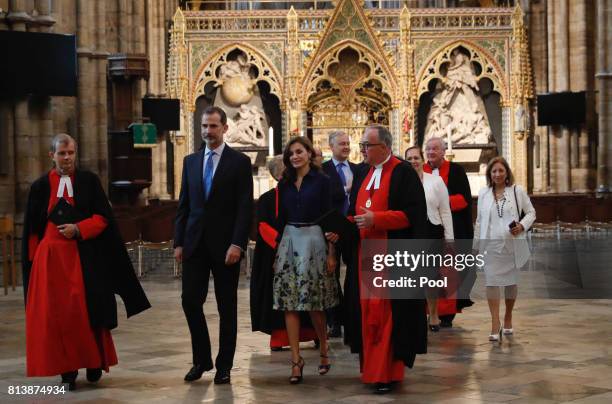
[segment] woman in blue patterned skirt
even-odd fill
[[[273,309],[285,311],[285,321],[292,354],[291,384],[296,384],[302,381],[304,361],[299,352],[300,311],[308,311],[320,342],[320,357],[319,374],[326,374],[330,368],[326,330],[325,310],[339,304],[338,292],[334,275],[336,263],[333,241],[337,241],[338,236],[332,233],[323,234],[321,227],[315,223],[316,219],[332,209],[331,201],[330,180],[312,160],[315,155],[312,145],[306,137],[295,137],[289,141],[285,148],[283,155],[285,170],[279,183],[279,218],[284,225],[281,232],[282,236],[278,248],[274,266],[275,271],[274,278]]]

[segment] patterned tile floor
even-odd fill
[[[182,379],[190,365],[190,345],[188,332],[180,304],[180,283],[166,274],[157,274],[153,271],[143,282],[154,308],[130,320],[120,320],[120,327],[113,333],[120,363],[96,385],[88,385],[81,370],[77,391],[60,396],[17,396],[8,394],[9,385],[57,385],[58,378],[25,378],[24,312],[20,289],[0,298],[0,402],[57,402],[64,400],[87,403],[180,403],[201,402],[272,403],[305,402],[367,403],[396,401],[406,403],[551,403],[562,402],[585,403],[612,403],[612,311],[608,300],[520,300],[519,294],[514,323],[516,335],[503,341],[501,346],[488,342],[489,315],[486,301],[480,300],[457,319],[455,327],[429,336],[429,353],[418,357],[414,369],[407,370],[405,380],[393,394],[377,396],[359,382],[357,357],[349,353],[339,339],[332,340],[332,370],[326,377],[315,374],[318,355],[310,343],[304,344],[305,382],[294,387],[287,383],[290,368],[288,351],[270,353],[267,336],[251,332],[248,299],[248,281],[242,277],[239,294],[239,326],[238,345],[231,385],[217,386],[212,383],[213,373],[206,373],[199,382],[185,384]],[[216,308],[212,291],[205,307],[213,340],[218,330]]]

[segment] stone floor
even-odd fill
[[[155,403],[224,402],[248,403],[327,402],[347,403],[362,402],[445,403],[449,404],[510,402],[545,403],[565,402],[582,403],[612,403],[612,313],[609,300],[519,300],[517,304],[514,324],[516,336],[504,339],[502,346],[487,341],[490,321],[486,301],[478,300],[474,306],[458,317],[455,328],[429,335],[429,354],[419,356],[413,369],[407,370],[405,380],[394,393],[383,396],[373,395],[370,389],[360,383],[357,357],[350,354],[339,339],[332,340],[332,369],[327,376],[317,376],[318,353],[309,342],[303,345],[306,364],[304,384],[290,386],[287,381],[290,369],[288,351],[270,353],[267,335],[251,332],[248,299],[248,281],[242,277],[239,294],[239,326],[238,345],[231,385],[217,386],[212,383],[213,373],[206,373],[202,379],[192,384],[185,384],[182,379],[191,364],[189,335],[180,304],[180,283],[167,274],[153,274],[148,275],[143,284],[153,304],[152,309],[130,320],[121,319],[119,328],[113,332],[120,363],[96,385],[88,385],[81,371],[77,391],[60,396],[29,395],[25,396],[8,395],[9,386],[26,385],[57,385],[58,378],[25,378],[24,314],[21,289],[0,297],[0,403],[17,401],[34,402],[50,402],[64,400],[87,403],[102,402],[114,403],[131,402]],[[216,307],[211,293],[205,307],[212,335],[218,333]]]

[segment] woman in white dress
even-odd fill
[[[514,184],[513,176],[507,161],[502,157],[495,157],[489,161],[486,171],[487,187],[480,190],[478,198],[478,209],[474,235],[475,248],[481,255],[486,251],[484,269],[488,303],[491,315],[491,333],[488,340],[501,342],[502,335],[513,335],[512,314],[516,299],[519,271],[529,258],[530,254],[526,233],[536,219],[535,211],[527,194],[523,187]],[[500,302],[500,287],[504,287],[505,307],[505,314],[502,327],[499,314]]]
[[[423,171],[424,158],[421,149],[417,146],[412,146],[405,151],[405,159],[410,162],[422,181],[426,198],[428,222],[429,222],[429,237],[436,239],[443,239],[447,242],[452,242],[454,239],[452,218],[447,187],[441,177]],[[431,331],[438,332],[440,328],[440,321],[438,314],[437,290],[430,288],[427,292],[427,304],[429,312],[429,326]]]

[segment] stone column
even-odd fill
[[[592,88],[592,74],[587,73],[594,61],[588,46],[589,35],[587,9],[587,0],[574,0],[569,3],[569,18],[568,22],[569,38],[569,89],[574,92],[586,90],[589,95]],[[587,119],[584,124],[570,129],[571,143],[572,191],[587,192],[589,175],[588,135],[591,124]],[[594,107],[588,102],[592,98],[587,96],[587,118]]]
[[[105,2],[96,2],[96,23],[97,31],[96,50],[94,53],[94,62],[96,66],[95,78],[96,93],[95,106],[96,104],[97,141],[98,159],[97,163],[98,173],[103,186],[106,189],[108,185],[108,172],[109,168],[108,155],[108,129],[107,76],[107,67],[109,54],[106,31],[106,6]]]
[[[598,114],[599,118],[598,125],[599,130],[598,141],[597,184],[597,192],[610,194],[612,185],[612,53],[611,49],[612,45],[612,2],[609,0],[597,0],[597,74],[596,74],[598,93]]]
[[[569,19],[568,0],[563,0],[556,2],[549,2],[548,14],[549,84],[549,90],[554,92],[565,91],[569,90],[569,36],[568,27]],[[550,127],[551,143],[550,163],[551,191],[556,192],[569,192],[571,188],[571,178],[570,157],[571,149],[568,129],[558,126]]]
[[[131,25],[131,0],[118,0],[119,7],[118,8],[118,53],[131,53],[131,32],[129,28]]]
[[[96,120],[95,101],[96,94],[95,73],[96,69],[95,62],[91,57],[93,52],[94,38],[92,34],[92,24],[94,23],[93,10],[95,3],[87,0],[77,0],[77,44],[78,72],[79,76],[78,85],[78,103],[77,107],[79,154],[79,161],[82,167],[95,171],[98,171],[98,137],[95,125]]]
[[[40,154],[42,159],[46,158],[51,140],[54,134],[53,130],[52,103],[51,97],[41,97],[40,101],[38,114],[39,122],[39,136]],[[35,18],[36,23],[39,25],[39,31],[44,32],[49,32],[51,27],[55,24],[55,21],[50,14],[51,12],[51,5],[49,0],[36,0],[35,5],[38,14]],[[41,170],[42,169],[46,168],[46,164],[42,164]]]
[[[15,165],[15,189],[14,195],[16,212],[22,213],[25,207],[25,203],[30,185],[40,172],[40,160],[39,149],[31,146],[37,144],[37,139],[32,138],[32,134],[30,123],[28,100],[27,96],[14,98],[13,107],[13,126]],[[26,8],[26,0],[11,0],[9,3],[9,12],[6,18],[14,31],[26,31],[27,24],[31,23],[32,19],[30,15],[25,12]],[[21,222],[19,216],[16,221]]]
[[[546,2],[533,3],[530,8],[529,29],[529,39],[532,64],[536,94],[539,94],[548,92],[548,84],[547,27]],[[535,193],[547,192],[549,188],[548,151],[548,128],[544,126],[536,126],[534,127],[535,137],[539,138],[539,151],[536,155],[534,152],[534,181],[533,181]]]

